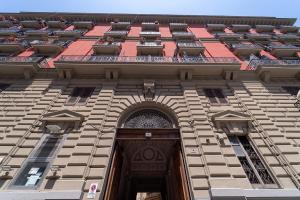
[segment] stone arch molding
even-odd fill
[[[249,115],[235,111],[227,110],[214,114],[211,118],[218,132],[221,133],[225,132],[228,135],[247,135],[250,131],[251,123],[251,119],[250,115]]]
[[[158,103],[152,102],[146,101],[148,102],[144,102],[132,105],[122,112],[118,121],[118,127],[121,128],[174,128],[178,128],[178,119],[174,111],[165,105]]]

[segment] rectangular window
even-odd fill
[[[45,174],[46,171],[54,157],[54,156],[57,151],[62,138],[50,135],[47,135],[40,145],[36,148],[36,149],[28,158],[26,163],[23,168],[17,176],[14,182],[13,181],[13,186],[19,186],[25,187],[32,188],[36,187]]]
[[[249,142],[248,138],[245,136],[228,136],[228,138],[232,146],[234,151],[240,162],[250,182],[254,187],[261,188],[272,188],[277,187],[276,183],[275,182],[268,171],[256,152],[252,146]]]
[[[212,89],[206,88],[208,89],[204,89],[204,92],[207,97],[208,97],[211,104],[228,104],[228,102],[221,89],[217,88],[216,89]]]
[[[8,88],[10,85],[5,83],[0,83],[0,92],[1,92]]]
[[[295,96],[297,96],[298,92],[300,88],[300,87],[294,86],[286,86],[282,87],[282,88],[287,91],[290,95]]]
[[[93,87],[75,87],[73,91],[66,103],[66,104],[70,105],[79,104],[85,104],[90,96],[91,96],[95,88]]]

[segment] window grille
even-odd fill
[[[246,136],[228,136],[228,138],[246,174],[251,184],[256,187],[277,187],[277,186],[274,180],[254,149]]]

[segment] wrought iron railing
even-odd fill
[[[174,57],[152,56],[135,56],[131,57],[127,56],[63,56],[56,62],[76,62],[97,63],[174,63],[185,64],[183,63],[190,64],[237,64],[239,63],[237,59],[232,57],[208,57],[210,58],[196,56],[194,57]]]
[[[140,35],[160,35],[160,32],[156,31],[142,31],[141,30]]]
[[[5,56],[7,57],[0,57],[0,63],[36,63],[40,62],[43,58],[44,57],[25,57],[19,56],[13,57],[9,57]]]
[[[105,34],[110,35],[127,35],[128,33],[128,31],[120,31],[113,30],[105,32]]]
[[[191,43],[185,42],[178,42],[177,45],[180,49],[180,47],[183,48],[204,48],[204,47],[201,43],[197,42],[192,42],[194,43],[189,42]]]
[[[34,45],[52,45],[63,46],[67,46],[69,42],[69,41],[54,40],[44,41],[39,40],[35,40],[33,41],[29,44]]]
[[[2,28],[1,30],[0,28],[0,33],[6,33],[4,34],[8,33],[6,34],[13,33],[19,33],[20,31],[20,29],[16,29],[6,28]]]
[[[158,42],[139,42],[137,45],[137,46],[142,47],[162,47],[163,46],[160,41],[156,41]]]
[[[27,34],[51,34],[52,32],[48,30],[28,30],[24,33]]]
[[[119,42],[105,42],[99,41],[95,43],[94,46],[97,46],[104,47],[102,46],[107,47],[120,47],[121,45],[121,43]]]
[[[261,59],[254,59],[250,61],[248,66],[247,69],[248,70],[256,70],[257,68],[258,67],[264,65],[278,65],[287,66],[285,65],[292,66],[299,66],[300,64],[300,60],[277,60],[265,59],[267,60]]]
[[[254,44],[233,44],[230,46],[234,49],[241,49],[239,48],[244,49],[262,49],[262,47],[258,45]]]
[[[0,45],[18,45],[25,46],[29,46],[29,42],[25,40],[7,40],[5,39],[1,40],[0,38]]]

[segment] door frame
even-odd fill
[[[105,184],[103,184],[103,193],[99,196],[104,200],[113,200],[109,197],[113,191],[112,185],[114,181],[112,178],[112,173],[116,173],[114,169],[116,164],[116,159],[120,159],[120,149],[118,145],[118,140],[143,140],[147,139],[154,140],[179,140],[179,151],[176,151],[176,157],[178,156],[179,161],[182,168],[179,168],[179,172],[181,177],[181,186],[183,189],[184,196],[189,200],[193,199],[192,198],[192,192],[187,169],[186,160],[184,156],[184,151],[179,128],[171,128],[165,129],[161,128],[151,129],[145,129],[123,128],[117,128],[116,134],[114,143],[111,154],[109,167],[110,167],[107,171],[105,180]],[[149,138],[149,133],[151,135]]]

